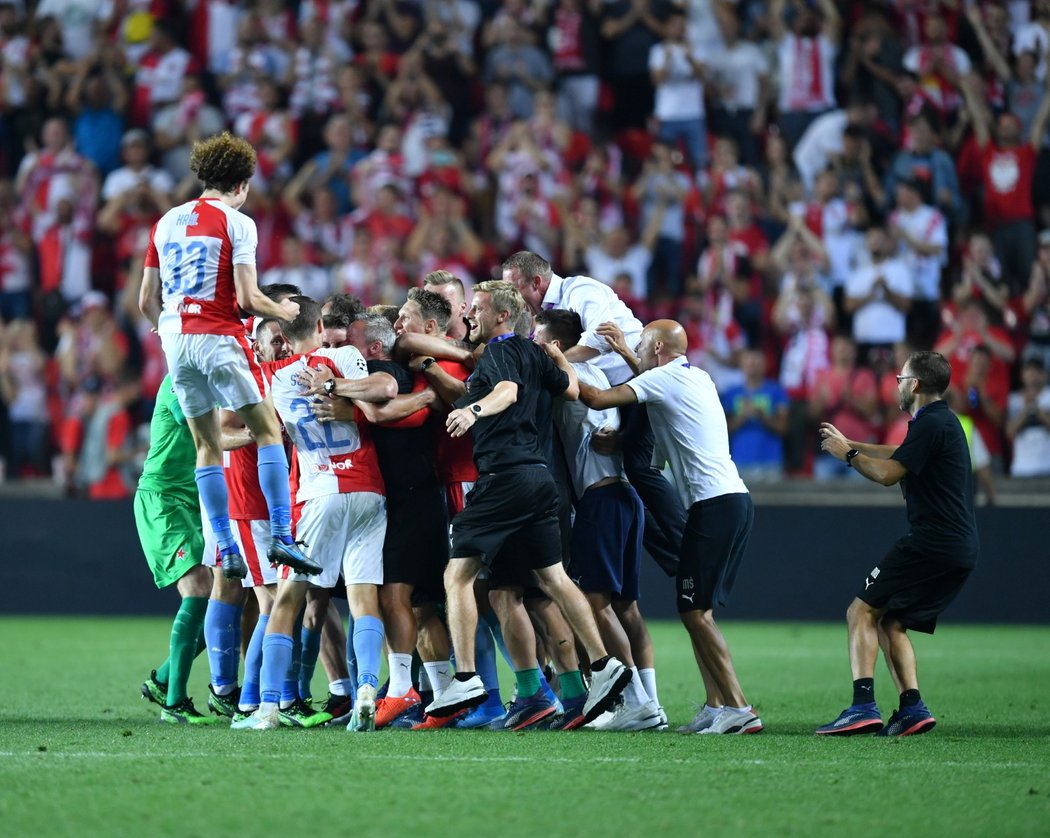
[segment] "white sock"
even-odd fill
[[[350,678],[334,680],[329,683],[329,694],[336,696],[350,696],[352,693],[352,683]]]
[[[722,710],[724,706],[716,706],[705,703],[705,708],[713,713],[717,713]]]
[[[419,668],[417,677],[418,681],[418,690],[421,692],[432,691],[431,681],[424,665],[424,667]]]
[[[638,707],[647,703],[650,699],[642,683],[638,669],[635,667],[631,667],[632,678],[624,691],[624,699],[628,706],[633,707]]]
[[[661,705],[657,694],[655,668],[640,668],[638,673],[645,691],[650,699],[654,701],[657,705]]]
[[[402,697],[412,688],[411,674],[412,654],[405,654],[389,653],[388,657],[389,673],[390,680],[387,694],[391,697]]]
[[[262,702],[258,708],[258,713],[261,715],[269,715],[274,713],[277,711],[278,707],[277,703],[269,702]]]
[[[739,708],[726,705],[724,709],[730,710],[735,713],[739,714],[750,713],[752,710],[752,706],[748,705],[744,707]]]
[[[212,684],[212,689],[215,695],[220,696],[224,696],[232,694],[237,689],[237,684],[235,683],[218,686]]]
[[[451,668],[450,663],[447,661],[428,662],[424,662],[424,668],[429,678],[435,698],[439,698],[449,686],[452,680]]]

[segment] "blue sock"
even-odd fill
[[[260,680],[263,650],[263,642],[269,616],[261,614],[253,631],[245,657],[244,675],[240,700],[240,706],[245,707],[257,706],[260,702]]]
[[[357,659],[354,650],[354,620],[352,614],[349,617],[346,638],[346,659],[348,671],[348,676],[352,686],[352,698],[356,699],[356,688],[358,681]]]
[[[358,672],[358,685],[364,685],[369,684],[377,688],[382,653],[384,634],[383,624],[380,619],[370,616],[365,616],[355,620],[353,628],[353,643]]]
[[[236,546],[230,526],[227,488],[223,474],[222,466],[207,466],[195,468],[195,477],[201,501],[214,533],[219,549],[224,552]]]
[[[291,505],[289,483],[289,467],[283,444],[274,444],[258,447],[258,471],[259,483],[270,513],[272,536],[291,544]]]
[[[241,607],[209,598],[204,620],[204,632],[211,673],[211,681],[214,687],[218,688],[237,683],[237,678],[240,661]]]
[[[481,618],[488,627],[492,635],[493,640],[509,668],[514,671],[514,666],[504,641],[498,618],[495,613],[491,611],[481,615]]]
[[[303,615],[301,610],[299,616],[294,624],[292,638],[293,645],[291,661],[283,683],[281,699],[281,703],[290,703],[299,698],[299,674],[301,666],[302,650],[301,636]]]
[[[312,697],[311,684],[317,663],[321,641],[321,631],[314,631],[304,627],[301,632],[301,660],[299,674],[299,694],[304,700]]]
[[[265,635],[263,642],[263,656],[261,672],[261,702],[276,704],[280,702],[284,682],[291,665],[293,641],[288,635],[270,633]]]
[[[475,651],[476,671],[481,678],[484,686],[490,697],[495,695],[496,701],[500,703],[499,685],[495,647],[492,635],[488,627],[483,621],[479,621],[476,632]]]

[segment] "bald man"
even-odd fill
[[[682,733],[737,734],[761,732],[763,725],[744,697],[733,666],[729,648],[714,619],[713,607],[726,605],[751,531],[754,516],[751,498],[730,456],[726,419],[715,387],[708,373],[690,365],[685,357],[687,339],[683,328],[673,320],[658,320],[644,327],[635,357],[623,339],[609,340],[614,350],[640,372],[636,377],[612,389],[600,390],[580,381],[580,399],[595,410],[640,403],[647,403],[656,443],[656,463],[668,462],[688,513],[680,555],[676,585],[678,612],[689,634],[707,694],[705,706],[690,723],[679,728]]]

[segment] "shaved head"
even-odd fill
[[[687,337],[684,328],[674,320],[664,319],[651,322],[643,329],[637,351],[642,371],[661,366],[671,360],[685,354],[688,344]]]

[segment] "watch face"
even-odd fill
[[[472,411],[475,415],[480,415],[482,410],[479,404],[474,404],[470,406]]]

